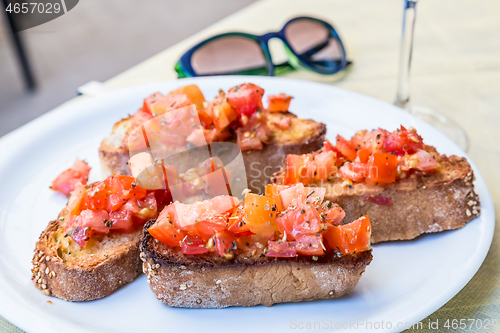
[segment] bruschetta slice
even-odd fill
[[[201,125],[200,136],[179,132],[177,128],[171,128],[176,134],[162,139],[162,144],[170,149],[172,155],[192,146],[199,146],[199,140],[209,144],[213,142],[228,142],[237,143],[243,152],[243,158],[247,174],[248,185],[253,193],[262,193],[272,174],[280,169],[287,154],[305,154],[322,148],[327,126],[312,120],[299,119],[287,110],[291,97],[288,96],[288,103],[282,103],[276,108],[275,98],[271,98],[270,105],[274,113],[263,107],[262,98],[264,92],[262,88],[250,83],[246,83],[232,88],[226,94],[223,90],[210,102],[205,101],[205,97],[197,86],[191,85],[179,88],[166,95],[157,92],[144,100],[142,107],[134,114],[116,123],[110,135],[102,141],[99,151],[101,166],[105,177],[112,174],[132,175],[129,165],[130,150],[135,148],[129,145],[131,132],[146,122],[174,110],[195,104]]]
[[[278,184],[294,184],[299,182],[313,186],[320,186],[325,189],[327,199],[337,203],[345,210],[347,222],[358,215],[369,215],[373,226],[372,243],[399,240],[409,240],[425,233],[431,233],[460,228],[480,214],[480,200],[474,189],[474,172],[465,158],[456,156],[448,156],[439,154],[434,147],[425,144],[414,128],[407,129],[403,126],[395,131],[391,132],[380,128],[370,131],[365,130],[357,132],[349,141],[338,135],[334,145],[326,140],[321,151],[302,155],[288,155],[282,172],[275,175],[273,181]]]
[[[40,237],[36,245],[33,259],[32,278],[35,284],[44,294],[70,301],[88,301],[102,298],[135,279],[141,272],[139,248],[143,225],[150,219],[157,218],[158,210],[163,207],[165,202],[170,202],[167,191],[149,191],[137,186],[133,177],[116,175],[108,177],[105,181],[96,182],[85,186],[78,182],[75,187],[66,206],[55,220],[51,221]]]
[[[291,186],[267,185],[265,195],[247,194],[241,202],[236,197],[220,196],[193,204],[173,203],[164,209],[156,220],[149,221],[144,227],[140,253],[148,283],[159,301],[173,307],[200,308],[221,308],[233,306],[253,306],[261,304],[268,306],[280,303],[339,297],[353,289],[372,259],[370,244],[371,227],[369,218],[364,216],[349,224],[339,225],[345,214],[339,206],[323,200],[325,191],[321,188],[305,187],[301,184]]]

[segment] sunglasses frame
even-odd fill
[[[351,64],[347,59],[345,48],[338,33],[332,25],[322,20],[310,17],[301,16],[303,17],[297,17],[288,21],[279,32],[271,32],[260,36],[241,32],[233,32],[216,35],[199,43],[186,52],[175,65],[175,69],[178,74],[179,78],[190,77],[220,75],[264,75],[271,76],[283,74],[290,71],[301,69],[307,70],[324,75],[331,75],[341,71]],[[252,69],[231,73],[204,75],[200,75],[196,74],[192,66],[191,61],[192,55],[201,47],[208,43],[212,42],[213,40],[223,38],[230,36],[237,36],[247,38],[253,40],[258,43],[264,56],[266,63],[266,67]],[[312,64],[303,56],[295,53],[289,43],[285,35],[286,28],[292,23],[299,20],[310,20],[322,24],[328,29],[330,37],[335,39],[339,46],[342,56],[338,65],[332,70],[317,67]],[[274,65],[268,44],[272,38],[277,38],[283,42],[288,58],[288,62],[281,64]]]

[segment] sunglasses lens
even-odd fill
[[[196,74],[201,76],[203,75],[242,74],[267,75],[268,71],[267,62],[261,47],[258,42],[252,39],[240,36],[228,36],[215,39],[203,45],[193,53],[191,60],[191,64]]]
[[[303,60],[311,66],[327,72],[334,72],[339,70],[341,65],[342,53],[341,48],[337,40],[331,36],[329,28],[319,22],[306,19],[294,21],[287,25],[285,32],[285,36],[293,52],[298,55],[303,57]]]

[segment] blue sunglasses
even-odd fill
[[[269,76],[280,75],[296,69],[303,69],[325,75],[330,75],[340,72],[352,64],[347,58],[344,46],[338,33],[332,25],[324,21],[309,17],[297,17],[287,22],[281,31],[268,33],[261,36],[237,32],[228,33],[217,35],[201,42],[186,52],[175,65],[179,78],[202,76],[225,75],[265,75]],[[273,37],[283,41],[288,61],[278,64],[273,63],[268,44]]]

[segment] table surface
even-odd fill
[[[470,142],[469,155],[486,179],[497,211],[500,207],[500,174],[497,170],[500,163],[500,146],[496,142],[500,118],[500,1],[490,0],[441,0],[437,1],[420,1],[418,7],[411,80],[412,100],[415,105],[424,106],[437,110],[457,121],[467,132]],[[338,81],[301,71],[292,73],[286,76],[330,83],[336,86],[368,95],[389,102],[394,102],[397,80],[399,45],[401,34],[402,0],[269,0],[255,3],[143,62],[106,82],[110,88],[118,88],[145,83],[177,79],[172,66],[184,52],[196,43],[214,34],[230,31],[241,31],[260,34],[270,31],[278,31],[288,19],[298,16],[314,16],[332,22],[340,32],[347,48],[349,56],[355,63],[350,74]],[[498,234],[500,224],[496,221],[496,232],[490,251],[483,265],[464,289],[445,305],[423,321],[423,329],[418,332],[426,331],[428,321],[439,321],[441,327],[447,319],[500,319],[500,241]],[[22,332],[20,330],[0,317],[0,332]],[[283,53],[281,46],[273,41],[272,50],[278,56]],[[69,103],[88,97],[77,97]]]

